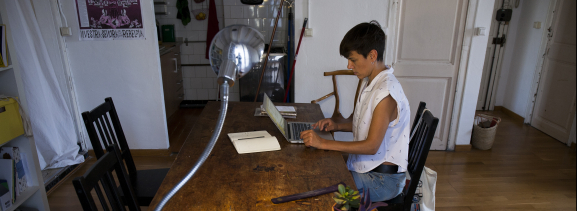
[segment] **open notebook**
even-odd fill
[[[266,131],[254,131],[252,132],[230,133],[228,135],[236,149],[239,154],[251,153],[268,151],[272,151],[281,150],[280,146],[276,137],[272,136]]]

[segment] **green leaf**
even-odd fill
[[[360,198],[360,195],[355,195],[357,196],[352,196],[352,199],[355,200]]]
[[[336,203],[339,204],[345,204],[346,202],[346,201],[341,199],[337,199],[333,198]]]
[[[349,195],[353,195],[354,191],[355,190],[350,190],[348,191]]]
[[[345,207],[341,210],[350,210],[350,208],[349,204],[347,204],[343,206]]]
[[[338,191],[342,194],[346,193],[345,192],[345,188],[344,185],[340,184],[338,186]]]
[[[351,207],[358,208],[360,203],[358,202],[360,201],[353,201],[349,203]]]
[[[360,193],[357,191],[355,191],[354,190],[353,195],[358,195]]]
[[[340,198],[344,198],[342,197],[344,196],[339,193],[338,192],[334,192],[335,197]]]

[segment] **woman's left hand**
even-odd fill
[[[321,146],[326,140],[318,136],[318,134],[312,130],[307,130],[300,133],[302,140],[303,138],[304,144],[308,147],[313,147],[319,149],[321,149]]]

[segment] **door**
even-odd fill
[[[555,15],[552,26],[549,30],[549,39],[542,68],[541,78],[539,84],[535,105],[531,121],[531,125],[560,141],[564,143],[568,141],[575,116],[576,102],[576,1],[572,0],[559,0],[555,10]]]
[[[504,43],[494,42],[494,39],[488,39],[486,55],[484,62],[483,71],[476,109],[477,110],[493,110],[495,102],[495,94],[496,92],[495,87],[498,80],[505,47]],[[489,33],[492,38],[502,38],[507,34],[509,23],[502,21],[498,21],[494,18],[492,20],[490,33]],[[492,17],[496,16],[497,10],[504,8],[504,0],[498,0],[495,4],[494,12]]]
[[[454,0],[416,1],[406,0],[401,2],[396,45],[396,49],[394,62],[395,74],[402,85],[411,106],[412,114],[416,111],[420,101],[425,101],[427,106],[434,116],[439,118],[439,124],[431,148],[433,150],[445,150],[447,146],[452,111],[458,71],[461,54],[468,1]]]

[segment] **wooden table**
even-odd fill
[[[284,137],[275,126],[269,117],[254,117],[254,110],[263,103],[230,102],[224,125],[220,136],[210,156],[194,176],[165,206],[163,210],[307,210],[330,210],[334,202],[332,194],[328,194],[296,201],[279,204],[273,204],[270,199],[327,187],[342,182],[356,189],[353,178],[348,170],[340,152],[321,150],[306,147],[302,144],[289,144]],[[159,202],[190,170],[202,153],[210,138],[216,123],[220,107],[220,102],[209,102],[198,119],[151,204],[150,208],[156,207]],[[281,147],[281,151],[276,151],[245,154],[238,154],[228,137],[227,133],[254,131],[265,130],[277,138]],[[293,105],[297,107],[298,117],[289,121],[313,122],[323,118],[320,106],[316,104],[282,104],[277,105]]]

